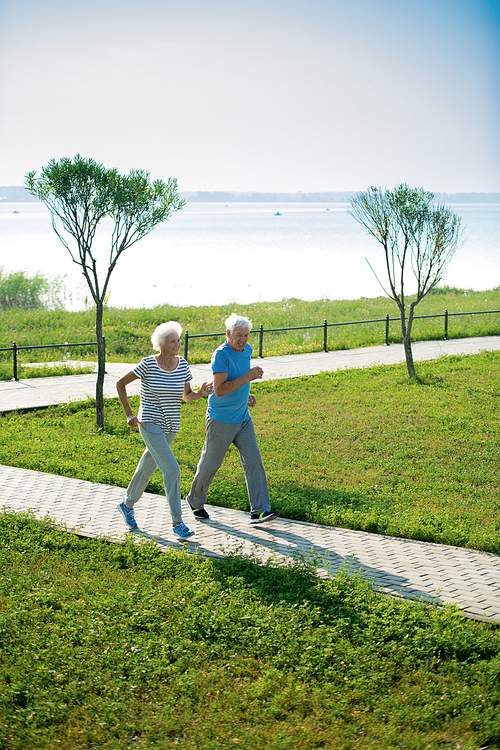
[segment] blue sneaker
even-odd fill
[[[133,508],[128,508],[123,501],[117,505],[118,510],[121,512],[124,518],[125,522],[130,528],[135,529],[139,527],[135,519],[135,514]]]
[[[173,532],[178,536],[183,539],[191,537],[195,532],[191,531],[182,521],[179,524],[173,527]]]

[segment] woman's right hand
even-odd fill
[[[137,427],[141,423],[140,422],[136,416],[136,415],[133,414],[127,417],[127,422],[129,426],[133,428]]]

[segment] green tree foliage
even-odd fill
[[[137,169],[126,175],[120,175],[116,169],[107,169],[93,160],[77,155],[74,159],[64,158],[59,161],[52,160],[43,168],[39,177],[33,171],[26,176],[26,186],[30,193],[45,203],[52,215],[53,228],[73,261],[81,267],[96,308],[96,339],[98,343],[98,371],[96,387],[96,420],[99,427],[103,427],[104,415],[103,389],[105,370],[105,354],[102,324],[103,312],[111,274],[123,252],[137,242],[184,205],[178,195],[176,179],[150,181],[149,173]],[[109,239],[109,252],[106,256],[107,268],[103,272],[98,262],[98,253],[93,246],[98,227],[104,219],[110,219],[113,227]]]
[[[351,213],[383,247],[389,286],[389,291],[381,284],[386,294],[395,301],[400,311],[401,327],[407,367],[410,378],[416,378],[411,345],[411,331],[416,307],[422,299],[440,283],[451,261],[463,243],[460,217],[456,216],[452,210],[446,206],[433,204],[433,193],[402,184],[391,191],[372,186],[368,191],[356,194],[351,200]],[[417,286],[416,293],[408,300],[407,287],[410,277]]]

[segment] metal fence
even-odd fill
[[[12,351],[13,357],[13,378],[15,381],[19,381],[18,374],[18,352],[28,350],[61,348],[91,346],[97,346],[97,342],[76,343],[70,344],[66,343],[62,344],[40,345],[31,345],[18,347],[16,342],[11,342],[12,346],[10,347],[0,348],[0,352],[7,351]],[[105,340],[103,336],[104,347],[105,345]]]
[[[390,317],[388,313],[385,318],[370,320],[342,322],[338,323],[330,323],[325,319],[322,324],[277,328],[264,328],[262,324],[257,328],[253,329],[250,334],[259,335],[259,357],[264,358],[263,349],[264,333],[270,333],[298,330],[323,329],[323,351],[328,352],[328,329],[343,326],[359,325],[371,323],[385,323],[385,344],[389,347],[389,323],[395,321],[400,321],[399,317]],[[414,320],[429,318],[444,318],[444,338],[448,341],[449,318],[453,316],[498,314],[500,311],[495,310],[485,311],[450,313],[447,309],[441,314],[414,316]],[[186,330],[184,336],[184,358],[188,361],[189,343],[194,338],[218,337],[225,336],[225,331],[220,333],[198,334],[191,334]]]
[[[323,351],[328,352],[328,329],[336,327],[358,325],[373,323],[385,323],[385,344],[389,347],[389,322],[400,321],[399,317],[390,317],[388,313],[385,318],[370,320],[330,323],[325,319],[321,324],[275,328],[265,328],[262,324],[257,328],[253,329],[250,334],[259,335],[259,357],[263,359],[264,334],[296,330],[302,330],[323,329]],[[97,346],[97,342],[78,343],[68,344],[35,345],[18,347],[15,341],[11,347],[0,348],[0,352],[11,351],[13,356],[13,374],[14,380],[18,381],[18,352],[27,350],[60,348]],[[444,339],[448,340],[449,318],[455,316],[500,314],[500,310],[450,313],[447,309],[441,314],[415,316],[413,320],[431,318],[444,318]],[[189,343],[192,339],[212,337],[216,338],[225,336],[225,331],[219,333],[197,334],[191,334],[186,330],[184,336],[184,358],[188,361]]]

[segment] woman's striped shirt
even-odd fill
[[[187,362],[184,358],[179,356],[179,362],[177,368],[173,371],[166,371],[159,366],[154,355],[152,355],[143,359],[133,370],[134,374],[141,379],[140,404],[138,419],[142,422],[152,422],[158,425],[166,432],[177,432],[180,428],[180,410],[185,383],[193,379]]]

